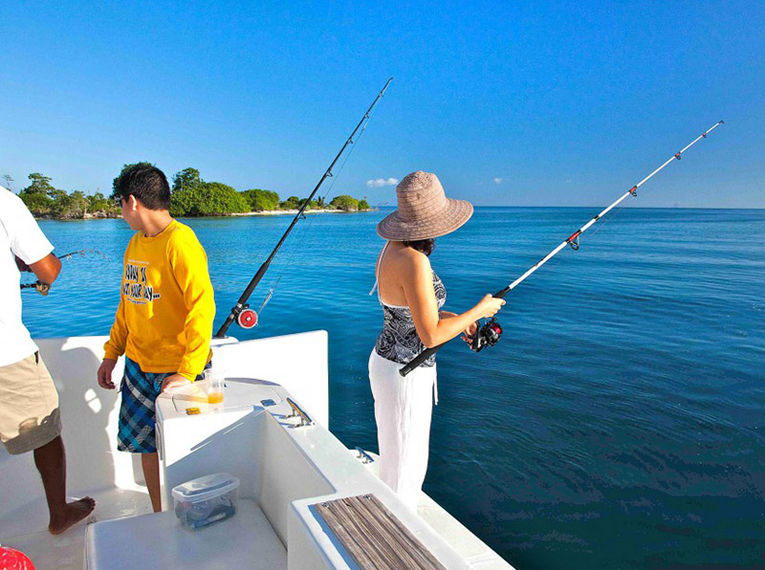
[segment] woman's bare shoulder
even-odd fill
[[[425,254],[409,247],[405,247],[396,250],[391,257],[391,265],[399,274],[413,276],[420,274],[424,274],[428,275],[432,272],[429,259]]]
[[[411,247],[400,247],[396,248],[391,248],[391,258],[395,260],[399,263],[403,263],[413,265],[418,264],[416,265],[424,264],[429,266],[429,260],[427,256]]]

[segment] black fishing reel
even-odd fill
[[[488,346],[493,346],[498,343],[501,337],[503,330],[496,318],[493,317],[481,325],[479,320],[479,327],[471,339],[470,346],[473,351],[479,352],[484,348]]]
[[[47,296],[51,288],[50,284],[39,281],[32,283],[25,283],[20,285],[20,289],[29,289],[34,288],[39,293],[43,296]]]

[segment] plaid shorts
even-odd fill
[[[155,400],[161,394],[163,380],[174,373],[151,373],[142,371],[139,365],[125,356],[125,370],[120,389],[122,398],[118,423],[118,449],[135,453],[153,453],[157,452],[155,429]],[[203,379],[201,374],[196,380]],[[210,367],[209,362],[205,368]]]

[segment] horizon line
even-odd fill
[[[765,210],[765,206],[760,207],[716,206],[626,206],[622,208],[637,209],[660,209],[683,210]],[[588,208],[602,208],[605,206],[601,205],[591,206],[585,205],[581,206],[561,205],[547,205],[474,205],[475,208],[565,208],[569,209]],[[379,209],[383,208],[390,209],[396,209],[396,206],[388,205],[376,205],[372,207]]]

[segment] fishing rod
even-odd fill
[[[369,121],[370,114],[394,78],[390,77],[344,144],[320,179],[316,186],[309,196],[304,200],[292,221],[268,257],[255,274],[235,305],[231,310],[226,320],[217,332],[214,338],[225,338],[225,334],[232,323],[236,320],[241,327],[247,329],[254,327],[257,323],[258,313],[249,307],[247,300],[266,272],[271,262],[293,228],[300,219],[305,217],[304,212],[311,200],[318,191],[326,179],[333,176],[332,170],[335,165],[347,147],[354,142],[355,135],[364,124]]]
[[[47,296],[50,290],[51,286],[50,284],[43,282],[38,280],[32,283],[25,283],[20,285],[20,289],[30,289],[34,288],[43,296]]]
[[[50,292],[51,284],[46,283],[38,280],[32,283],[28,283],[20,284],[20,289],[36,289],[42,296],[46,296]],[[91,249],[81,249],[57,256],[61,260],[69,260],[76,255],[84,255],[90,253],[102,255],[100,251]]]
[[[494,298],[503,298],[517,286],[568,245],[575,251],[579,249],[579,237],[596,222],[629,196],[637,197],[637,189],[672,162],[676,160],[680,160],[683,153],[724,122],[720,120],[681,150],[676,153],[642,180],[629,189],[625,193],[582,226],[505,288],[493,294]],[[495,345],[500,339],[503,331],[496,318],[492,317],[485,323],[477,322],[478,327],[470,342],[471,349],[478,352],[486,347]],[[401,376],[405,376],[440,349],[445,343],[426,349],[400,369]]]

